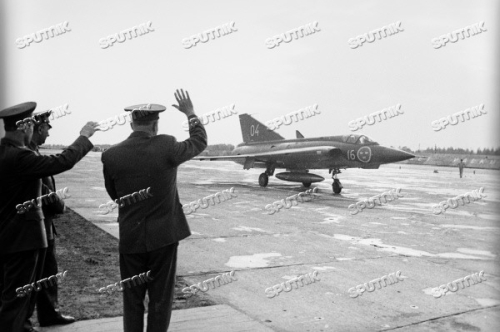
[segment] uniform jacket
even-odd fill
[[[111,147],[102,154],[103,170],[106,190],[113,200],[150,188],[149,192],[152,196],[140,201],[120,207],[118,215],[119,229],[119,252],[125,254],[149,252],[179,241],[191,235],[179,198],[176,184],[177,168],[180,164],[192,158],[202,152],[207,147],[207,136],[203,125],[199,123],[190,129],[190,138],[182,142],[177,142],[173,136],[167,135],[160,135],[152,136],[145,132],[135,131],[124,141]]]
[[[62,214],[65,210],[65,203],[61,198],[52,202],[42,205],[42,210],[44,217],[44,223],[46,230],[47,240],[54,240],[54,235],[58,235],[57,234],[53,220],[57,214]],[[53,176],[50,176],[42,178],[42,195],[47,195],[53,192],[56,192],[55,180],[54,180]],[[28,146],[36,155],[40,156],[39,150],[37,145],[32,141]]]
[[[41,178],[61,173],[70,169],[92,149],[93,145],[86,137],[80,136],[75,142],[60,154],[48,156],[38,156],[26,147],[21,147],[14,141],[4,137],[0,143],[0,254],[16,252],[43,248],[47,248],[47,239],[42,210],[39,206],[33,207],[25,213],[21,214],[17,213],[16,205],[35,199],[42,195],[42,182]]]

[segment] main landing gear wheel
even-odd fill
[[[261,173],[259,177],[259,185],[262,187],[266,187],[268,183],[269,178],[267,174],[265,173]]]
[[[340,194],[341,191],[343,187],[342,185],[338,179],[334,179],[334,181],[332,185],[332,189],[335,194]]]
[[[302,182],[303,186],[307,188],[309,188],[311,186],[311,182]]]

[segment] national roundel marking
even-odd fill
[[[361,162],[368,163],[371,159],[372,153],[370,148],[368,147],[361,147],[357,152],[358,161],[359,159]]]

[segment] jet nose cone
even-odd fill
[[[392,162],[395,162],[407,160],[415,157],[416,156],[412,154],[405,151],[399,150],[395,150],[395,149],[391,151],[390,156],[389,156]]]

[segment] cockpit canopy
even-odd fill
[[[369,138],[369,137],[365,135],[352,134],[350,135],[346,135],[342,136],[342,141],[348,143],[352,143],[362,145],[378,145],[378,143]]]

